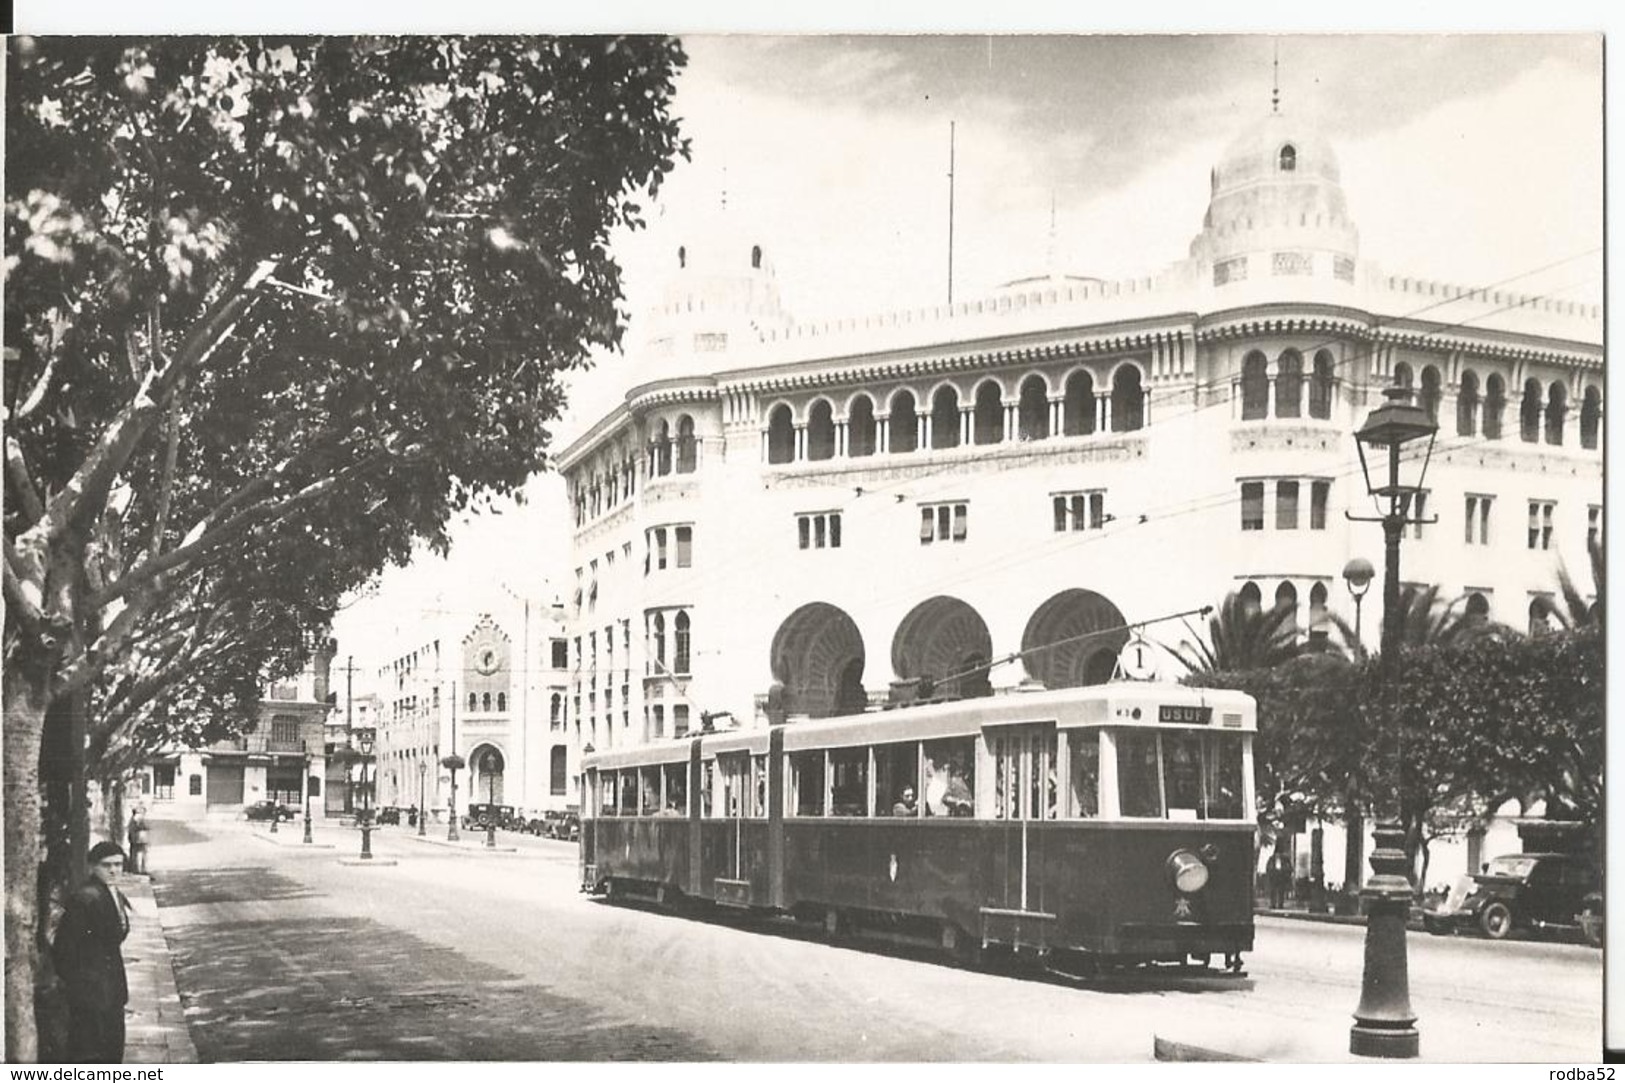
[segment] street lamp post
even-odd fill
[[[419,764],[420,784],[420,793],[418,823],[418,835],[422,837],[426,836],[426,824],[429,811],[426,800],[426,779],[427,763],[420,760]]]
[[[1364,832],[1364,818],[1351,789],[1345,802],[1345,823],[1346,837],[1343,884],[1343,899],[1351,905],[1363,877],[1361,868]],[[1362,604],[1376,572],[1370,562],[1361,556],[1347,562],[1341,573],[1355,606],[1354,647],[1357,657],[1363,657]]]
[[[310,773],[312,762],[312,756],[307,747],[304,757],[303,804],[303,825],[304,829],[302,842],[306,844],[313,844],[312,823],[310,809]]]
[[[373,742],[370,732],[364,732],[359,740],[361,759],[360,763],[362,773],[361,784],[363,807],[360,813],[362,838],[360,856],[364,860],[371,860],[373,856],[371,849],[371,800],[368,779],[367,765],[372,752]]]
[[[1362,993],[1350,1034],[1350,1051],[1358,1055],[1408,1059],[1419,1055],[1419,1034],[1409,997],[1406,931],[1413,891],[1406,872],[1399,772],[1404,770],[1395,729],[1392,767],[1370,862],[1374,874],[1363,889],[1367,912]],[[1382,523],[1385,541],[1384,613],[1380,661],[1383,683],[1389,695],[1389,727],[1393,727],[1393,695],[1403,628],[1400,601],[1400,542],[1405,526],[1421,521],[1409,515],[1414,497],[1421,492],[1438,427],[1426,410],[1412,403],[1410,388],[1395,387],[1384,390],[1385,401],[1372,411],[1355,437],[1368,492],[1377,499],[1381,513],[1377,518],[1348,517]],[[1401,482],[1402,446],[1425,437],[1428,442],[1421,456],[1415,482]],[[1387,452],[1386,478],[1373,478],[1366,448]]]

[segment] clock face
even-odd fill
[[[489,647],[480,652],[477,662],[477,669],[483,674],[491,674],[497,669],[497,657],[495,651]]]

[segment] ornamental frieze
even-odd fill
[[[1285,450],[1330,451],[1337,450],[1347,435],[1336,429],[1318,426],[1273,424],[1266,422],[1245,422],[1231,430],[1231,451],[1235,453],[1251,451],[1281,451]]]
[[[1481,468],[1529,474],[1542,474],[1569,477],[1602,477],[1601,452],[1586,452],[1583,456],[1544,451],[1536,451],[1515,445],[1501,446],[1482,444],[1468,448],[1435,452],[1435,461],[1461,467]]]
[[[1044,466],[1098,465],[1131,462],[1145,457],[1146,436],[1143,432],[1066,444],[1052,441],[1035,441],[1002,446],[980,445],[911,458],[908,462],[865,463],[861,460],[828,460],[821,463],[764,469],[764,475],[785,489],[826,488],[833,485],[858,487],[911,480],[919,476],[939,474],[945,466],[959,462],[979,474],[1014,470],[1037,464]]]

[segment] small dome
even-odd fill
[[[1318,180],[1340,184],[1340,171],[1336,155],[1329,141],[1310,125],[1279,113],[1272,113],[1249,126],[1228,145],[1213,170],[1212,183],[1214,195],[1261,181]]]

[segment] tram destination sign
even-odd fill
[[[1158,721],[1164,723],[1199,724],[1204,725],[1211,724],[1212,708],[1208,706],[1158,705]]]

